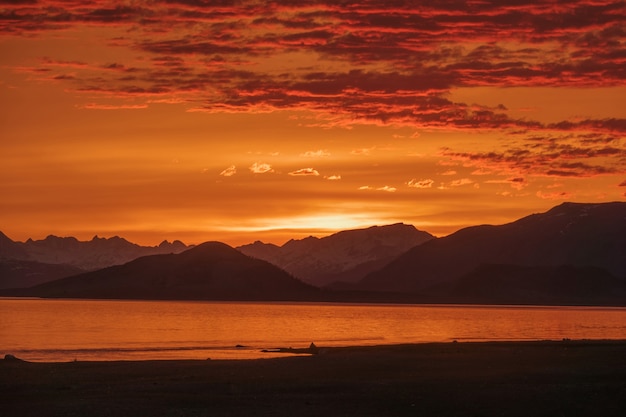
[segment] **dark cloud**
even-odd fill
[[[626,56],[626,6],[622,1],[586,0],[547,3],[521,0],[472,2],[445,0],[417,5],[413,2],[373,0],[357,2],[316,1],[312,2],[234,0],[230,1],[174,0],[121,4],[111,1],[52,0],[42,3],[11,1],[0,6],[0,32],[6,36],[18,34],[36,35],[67,27],[115,25],[126,29],[126,36],[109,45],[128,48],[142,58],[138,62],[91,63],[68,74],[52,59],[29,71],[52,71],[50,79],[71,83],[76,91],[104,94],[109,99],[160,95],[185,104],[192,110],[212,112],[296,109],[319,112],[322,125],[389,124],[426,128],[469,130],[476,129],[550,130],[610,134],[626,132],[626,119],[564,120],[545,125],[535,121],[510,117],[506,106],[491,107],[450,101],[451,88],[467,86],[623,86],[626,73],[623,63]],[[593,150],[598,155],[618,157],[617,147]],[[300,62],[287,55],[295,52],[311,59]]]
[[[116,23],[128,21],[132,21],[140,17],[148,17],[153,14],[149,9],[136,7],[120,6],[109,8],[97,8],[77,16],[87,22],[112,23]]]
[[[615,132],[626,132],[626,119],[609,118],[611,119],[593,120],[586,120],[573,122],[571,121],[564,121],[548,125],[549,128],[553,128],[561,130],[593,130]]]
[[[462,164],[502,175],[518,174],[563,177],[585,177],[614,174],[626,173],[626,148],[606,146],[604,142],[588,142],[589,135],[557,135],[536,137],[518,141],[499,151],[485,152],[457,152],[446,148],[442,150],[442,156]],[[522,183],[525,179],[520,176],[511,178],[507,181]],[[619,142],[620,138],[615,138],[615,143]]]
[[[242,48],[237,46],[223,45],[213,42],[188,39],[179,39],[175,40],[153,41],[145,41],[137,45],[138,48],[145,51],[165,55],[186,55],[190,54],[211,55],[245,54],[254,52],[247,48]]]

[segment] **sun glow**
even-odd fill
[[[578,202],[626,200],[625,95],[623,64],[622,3],[573,0],[555,7],[527,3],[514,7],[486,2],[469,2],[462,9],[454,2],[435,2],[423,7],[374,0],[340,8],[330,1],[259,8],[256,0],[234,2],[170,2],[164,9],[159,2],[133,2],[133,7],[108,7],[116,2],[74,2],[62,11],[46,2],[4,2],[0,8],[0,42],[0,154],[4,157],[0,166],[0,230],[19,240],[50,234],[91,236],[115,233],[143,244],[157,244],[165,238],[194,243],[220,239],[229,243],[251,239],[280,239],[397,222],[412,224],[438,236],[472,224],[496,223],[549,209],[557,199]]]
[[[375,218],[369,216],[365,214],[361,215],[357,214],[352,215],[342,214],[322,214],[318,215],[307,215],[291,217],[278,218],[258,219],[251,221],[249,225],[239,226],[229,226],[222,229],[234,232],[253,233],[257,232],[280,231],[293,231],[299,234],[330,234],[342,230],[360,228],[376,225],[382,225],[390,223],[389,219]]]

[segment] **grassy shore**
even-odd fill
[[[626,341],[548,341],[540,342],[449,343],[340,348],[320,348],[317,355],[238,361],[166,361],[31,363],[14,360],[0,360],[0,403],[2,416],[347,416],[624,416],[626,411]]]

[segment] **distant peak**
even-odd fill
[[[62,240],[69,241],[73,241],[78,242],[78,241],[75,237],[69,236],[71,237],[61,237],[54,235],[48,235],[45,239],[45,241],[58,241]]]
[[[257,240],[252,243],[247,245],[242,245],[244,246],[259,247],[272,246],[276,246],[276,245],[269,243],[264,243],[264,242],[260,240]]]
[[[163,240],[158,246],[160,248],[165,249],[165,248],[177,250],[178,249],[187,247],[184,243],[179,240],[175,240],[171,242],[167,240]]]
[[[110,242],[125,243],[129,243],[127,240],[119,236],[113,236],[109,238],[104,237],[100,237],[96,235],[92,238],[91,242]]]
[[[400,223],[396,223],[387,225],[384,225],[379,227],[386,228],[396,228],[398,229],[403,228],[410,229],[414,229],[416,228],[412,225],[403,223],[404,222],[398,222]]]
[[[558,213],[556,214],[571,213],[586,212],[593,209],[600,207],[605,207],[613,205],[626,204],[626,203],[615,202],[609,203],[584,203],[568,202],[564,202],[549,210],[548,213]]]
[[[611,202],[597,203],[590,203],[568,202],[564,202],[554,207],[553,209],[564,208],[576,208],[593,207],[597,207],[611,205],[615,205],[626,204],[626,203],[622,202],[615,201]]]
[[[244,256],[241,252],[224,243],[216,241],[208,241],[180,252],[177,256],[189,259],[206,259],[204,260],[213,259],[238,259],[239,256]]]
[[[199,250],[214,249],[230,249],[234,250],[232,247],[222,242],[216,241],[207,241],[196,246],[192,249],[199,251]]]

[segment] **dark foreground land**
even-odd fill
[[[626,412],[626,341],[563,341],[543,342],[458,343],[320,349],[317,355],[241,361],[173,361],[30,363],[13,360],[0,360],[0,414],[6,416],[352,416],[624,416]]]

